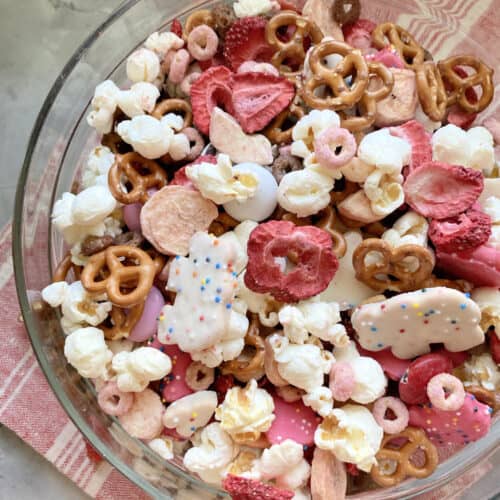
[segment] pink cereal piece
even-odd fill
[[[179,49],[173,56],[171,61],[168,75],[168,79],[175,84],[180,84],[183,80],[186,74],[189,65],[190,59],[189,53],[184,49]]]
[[[250,61],[246,61],[237,68],[237,73],[260,72],[270,74],[279,77],[280,75],[279,71],[272,64],[263,62]]]
[[[448,373],[441,373],[431,378],[427,385],[427,394],[430,402],[437,408],[441,410],[452,411],[456,411],[463,405],[465,397],[465,392],[463,384],[458,378]]]
[[[331,391],[334,399],[338,401],[347,401],[352,395],[355,385],[354,371],[348,362],[344,362],[340,361],[333,364],[330,372],[329,385]]]
[[[161,72],[166,74],[169,72],[172,61],[174,56],[176,52],[176,50],[170,49],[166,54],[163,59],[161,63]]]
[[[187,161],[191,162],[198,158],[202,151],[205,145],[205,143],[201,135],[198,130],[192,127],[187,127],[182,130],[182,133],[187,137],[190,142],[190,150],[189,154],[185,157],[183,161]],[[192,146],[191,143],[195,143]]]
[[[148,388],[139,393],[135,393],[133,404],[128,412],[118,417],[123,428],[133,437],[140,439],[149,440],[153,439],[159,435],[163,429],[162,416],[164,412],[164,407],[158,394]]]
[[[141,228],[140,223],[140,212],[142,208],[142,203],[134,203],[123,206],[123,217],[125,222],[127,226],[130,231],[135,231],[140,232]]]
[[[199,25],[190,32],[188,37],[187,44],[189,52],[193,58],[199,61],[206,61],[215,56],[218,46],[218,37],[214,30],[207,25]]]
[[[180,90],[185,94],[189,96],[192,84],[201,76],[200,72],[195,71],[186,75],[180,84]]]
[[[424,429],[427,435],[435,444],[443,446],[456,444],[460,445],[464,445],[477,440],[487,434],[491,425],[491,417],[493,410],[488,406],[479,402],[473,395],[466,393],[464,404],[459,410],[455,411],[440,410],[429,403],[421,405],[413,405],[409,407],[409,424]]]
[[[408,426],[409,414],[407,407],[400,399],[393,397],[381,397],[374,404],[372,411],[373,416],[385,433],[390,434],[396,434],[403,431]],[[395,415],[397,417],[393,420],[386,418],[385,414],[388,409],[392,411]]]
[[[163,295],[159,289],[153,286],[146,297],[144,308],[141,316],[133,328],[127,339],[137,342],[143,342],[154,335],[157,329],[157,319],[165,303]]]
[[[115,381],[110,381],[99,390],[98,397],[98,403],[101,408],[106,414],[114,416],[121,416],[128,412],[132,407],[134,400],[134,393],[127,393],[119,390]]]
[[[314,441],[314,433],[321,420],[314,412],[311,408],[305,406],[302,401],[297,401],[292,403],[288,403],[276,395],[273,395],[275,409],[274,410],[275,418],[270,428],[266,433],[267,438],[271,444],[278,444],[287,439],[291,439],[302,445],[311,446]]]
[[[346,129],[338,127],[330,127],[319,134],[314,141],[314,149],[316,157],[321,166],[330,170],[337,170],[351,160],[355,155],[357,147],[356,141],[353,135]],[[337,153],[337,149],[341,150]]]

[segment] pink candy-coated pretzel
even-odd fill
[[[168,78],[172,83],[176,84],[180,84],[183,80],[186,75],[187,70],[190,62],[190,56],[188,52],[184,49],[180,49],[173,54],[170,63],[169,69]]]
[[[400,399],[393,397],[382,397],[375,402],[373,408],[372,413],[376,421],[386,434],[396,434],[403,431],[408,426],[409,418],[409,412],[405,404]],[[396,418],[393,420],[386,418],[386,410],[390,410],[395,414]]]
[[[325,168],[332,170],[338,169],[350,161],[355,155],[357,148],[356,140],[353,135],[346,129],[338,127],[330,127],[320,133],[314,141],[314,149],[316,157],[319,163]],[[337,154],[337,148],[341,148]]]
[[[199,157],[205,145],[205,143],[201,135],[198,130],[192,127],[187,127],[182,130],[182,133],[187,137],[190,142],[190,150],[189,154],[183,160],[190,162],[194,160]],[[194,141],[194,145],[191,145]]]
[[[102,387],[98,394],[98,403],[101,408],[106,414],[114,416],[120,416],[126,414],[132,407],[134,400],[134,393],[126,393],[119,390],[116,382],[112,381]]]
[[[333,364],[330,372],[329,385],[333,398],[338,401],[347,401],[351,396],[354,390],[355,384],[354,372],[351,366],[348,362],[344,362],[340,361]]]
[[[463,384],[457,377],[447,373],[441,373],[431,378],[427,385],[427,394],[432,405],[441,410],[448,411],[455,411],[461,408],[464,403],[465,397],[465,392]]]
[[[199,61],[206,61],[214,57],[217,51],[219,41],[217,35],[213,29],[207,25],[199,25],[190,32],[188,37],[187,44],[189,52],[193,58]]]

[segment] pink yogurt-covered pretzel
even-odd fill
[[[353,369],[349,363],[340,361],[333,364],[330,372],[329,383],[330,390],[332,391],[333,398],[338,401],[347,401],[351,396],[354,390],[355,384],[355,377]]]
[[[190,55],[185,49],[181,49],[176,51],[171,60],[169,69],[168,78],[172,83],[176,84],[180,84],[183,80],[186,74],[189,65],[190,59]]]
[[[190,142],[190,151],[183,161],[193,161],[199,157],[205,145],[205,143],[201,135],[198,130],[192,127],[187,127],[182,130],[182,133],[187,137]],[[195,144],[191,146],[191,143]]]
[[[190,92],[192,84],[201,76],[201,73],[197,71],[193,71],[192,73],[189,73],[185,76],[180,85],[180,90],[185,94],[190,96]]]
[[[332,170],[337,170],[351,160],[355,155],[357,147],[356,141],[353,135],[346,129],[334,126],[328,128],[319,134],[314,141],[314,151],[317,159],[322,167]]]
[[[251,61],[246,61],[240,65],[237,70],[237,73],[241,73],[258,72],[270,74],[274,76],[280,76],[279,70],[270,63]]]
[[[218,37],[214,30],[207,25],[199,25],[190,32],[188,37],[187,44],[189,52],[193,58],[199,61],[206,61],[215,56],[218,46]]]
[[[393,397],[382,397],[375,402],[373,408],[372,413],[377,423],[378,423],[385,433],[390,434],[396,434],[402,432],[408,426],[409,416],[409,412],[405,404],[400,399]],[[394,413],[396,417],[394,420],[389,419],[385,416],[388,409]]]
[[[430,401],[437,409],[448,411],[455,411],[463,406],[465,398],[465,392],[463,384],[458,378],[448,373],[441,373],[431,378],[427,385],[427,394]]]
[[[102,410],[108,415],[117,416],[123,415],[131,409],[134,401],[134,393],[127,393],[119,390],[116,382],[110,381],[99,390],[98,397],[98,403]]]

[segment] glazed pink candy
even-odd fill
[[[129,230],[139,232],[141,231],[140,216],[140,212],[142,208],[142,203],[134,203],[123,206],[123,214],[124,220]]]
[[[172,402],[181,398],[194,392],[186,383],[186,371],[192,360],[190,355],[182,351],[175,345],[162,345],[161,350],[170,357],[172,364],[172,370],[162,381],[160,385],[163,399],[168,402]]]
[[[143,342],[155,335],[157,330],[157,319],[165,303],[163,296],[160,290],[154,286],[153,286],[147,296],[143,312],[141,316],[129,335],[128,339],[137,342]]]
[[[266,433],[267,438],[271,444],[278,444],[287,439],[291,439],[303,445],[309,446],[313,444],[314,440],[314,433],[321,420],[314,412],[311,408],[305,406],[301,400],[292,403],[288,403],[276,395],[273,395],[275,410],[274,409],[275,419],[270,428]]]
[[[465,402],[459,410],[455,411],[450,411],[440,410],[432,406],[430,403],[422,405],[414,405],[409,408],[410,419],[409,420],[409,425],[419,427],[425,430],[426,434],[435,444],[445,446],[445,445],[456,444],[464,445],[479,439],[488,433],[491,423],[492,408],[479,402],[473,395],[466,393]]]

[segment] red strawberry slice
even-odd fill
[[[194,189],[192,190],[197,190],[191,180],[187,177],[186,172],[186,168],[189,166],[201,163],[207,163],[216,164],[217,160],[215,156],[211,155],[201,155],[194,161],[182,167],[176,171],[172,180],[168,185],[180,185]]]
[[[342,26],[345,41],[353,47],[361,49],[368,49],[371,45],[371,35],[376,26],[376,24],[369,20],[365,19],[358,19],[355,23]]]
[[[500,362],[500,340],[496,333],[494,329],[489,332],[489,345],[492,357],[495,363],[499,364]]]
[[[266,42],[265,31],[267,20],[261,17],[246,17],[238,20],[233,23],[227,32],[225,40],[224,51],[224,56],[230,68],[235,72],[242,63],[249,60],[261,62],[269,62],[275,50]]]
[[[171,24],[170,31],[179,37],[182,38],[183,34],[183,30],[181,22],[180,23],[179,19],[175,18],[172,22]]]
[[[193,121],[196,127],[203,133],[209,135],[209,130],[210,118],[213,108],[217,106],[222,107],[232,114],[231,87],[231,80],[232,72],[227,68],[223,66],[218,66],[209,69],[201,74],[201,76],[192,84],[190,92],[192,110],[193,114]]]
[[[285,78],[265,73],[253,72],[247,73],[233,74],[232,85],[233,92],[232,97],[232,103],[234,110],[234,115],[246,133],[252,133],[262,129],[277,115],[289,105],[295,94],[295,87],[290,81]]]
[[[293,498],[295,494],[291,491],[278,488],[268,484],[265,484],[259,481],[238,476],[232,474],[228,474],[222,483],[223,488],[230,494],[233,500],[288,500]]]
[[[404,183],[405,200],[418,214],[440,220],[455,216],[465,211],[473,205],[483,190],[484,182],[482,173],[476,170],[456,165],[452,165],[442,162],[426,162],[409,174]]]
[[[408,141],[412,147],[412,152],[409,166],[407,172],[408,174],[426,162],[432,161],[432,152],[431,139],[432,135],[426,131],[423,125],[419,122],[415,120],[411,120],[400,126],[390,128],[390,134],[399,137]]]

